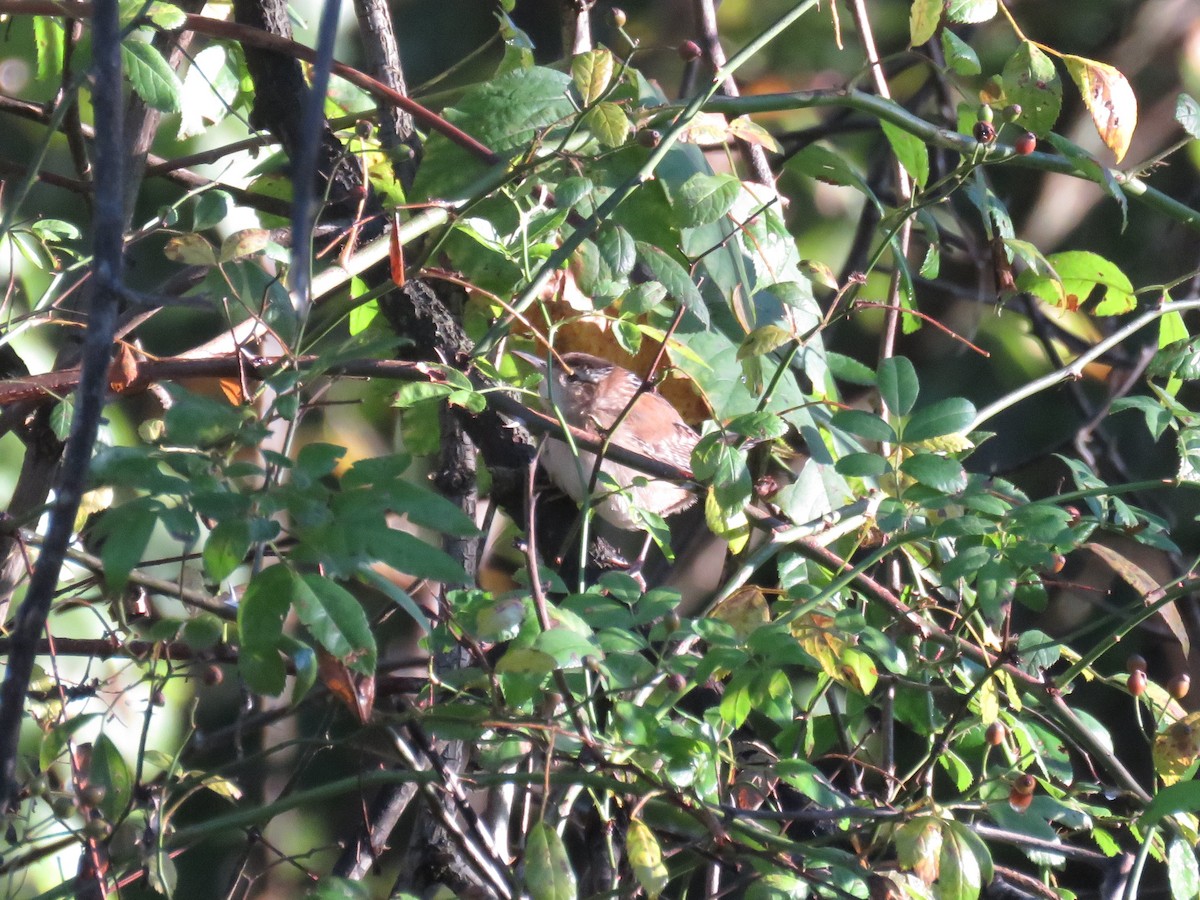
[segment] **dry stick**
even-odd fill
[[[0,692],[0,806],[14,802],[18,790],[15,777],[17,747],[26,693],[33,668],[37,643],[44,630],[85,483],[107,389],[107,373],[123,290],[122,278],[124,158],[120,30],[117,0],[97,0],[93,25],[94,71],[93,104],[97,120],[109,124],[95,140],[96,203],[93,224],[93,292],[88,325],[82,350],[81,380],[62,466],[57,481],[45,543],[25,597],[17,613],[12,634],[15,643]]]
[[[700,23],[701,35],[705,49],[715,70],[720,70],[725,66],[726,56],[720,41],[714,0],[695,0],[695,10]],[[766,153],[762,146],[739,139],[737,144],[759,183],[769,187],[774,186],[774,177],[767,160]],[[736,97],[741,95],[735,80],[731,74],[721,87],[727,96]]]
[[[370,74],[399,95],[408,95],[390,11],[386,0],[353,0],[360,27],[360,35],[366,51]],[[380,143],[387,150],[403,145],[411,150],[409,157],[394,164],[399,178],[406,191],[410,190],[423,152],[412,115],[400,107],[380,99],[377,108],[380,124]]]

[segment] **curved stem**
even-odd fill
[[[988,420],[1020,402],[1062,382],[1080,378],[1085,367],[1145,327],[1168,313],[1200,309],[1200,299],[1189,300],[1168,302],[1148,311],[1090,348],[1068,364],[1026,384],[995,401],[980,411],[965,431],[969,433],[978,429]]]

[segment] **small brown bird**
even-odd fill
[[[530,362],[546,375],[540,391],[551,407],[559,409],[565,422],[599,439],[604,438],[635,396],[643,381],[633,372],[601,358],[582,352],[567,352],[547,370],[546,360],[518,351],[513,353]],[[684,422],[674,407],[657,392],[642,392],[617,427],[612,439],[614,444],[690,472],[692,452],[700,436]],[[679,484],[656,478],[605,458],[601,471],[624,490],[614,491],[598,483],[596,511],[604,519],[622,530],[641,531],[645,529],[633,509],[640,509],[665,517],[689,507],[695,500],[695,494]],[[585,500],[597,455],[581,448],[577,456],[562,440],[550,440],[543,451],[542,465],[553,482],[579,504]]]

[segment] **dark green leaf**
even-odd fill
[[[877,415],[862,410],[850,409],[838,411],[832,418],[830,424],[835,429],[849,433],[870,441],[887,442],[894,442],[897,438],[896,434],[891,425]]]
[[[245,558],[251,546],[250,526],[246,520],[238,518],[219,522],[210,533],[205,543],[203,551],[203,563],[208,578],[217,583],[221,582],[236,570]]]
[[[465,584],[470,580],[462,566],[442,550],[429,544],[406,532],[385,528],[375,532],[369,537],[368,552],[375,558],[407,574],[449,584]]]
[[[910,414],[919,394],[919,386],[915,369],[910,361],[905,357],[889,357],[880,362],[877,373],[877,382],[882,399],[890,413],[903,416]]]
[[[964,489],[967,485],[967,477],[962,465],[953,459],[931,454],[919,454],[906,459],[901,465],[901,470],[919,483],[946,493],[953,493]]]
[[[140,563],[158,520],[156,504],[146,499],[140,499],[106,511],[95,526],[95,536],[103,540],[100,555],[104,565],[104,576],[107,589],[112,592],[118,592],[123,589],[134,567]]]
[[[351,594],[339,585],[320,575],[302,575],[298,580],[292,603],[299,619],[330,654],[339,658],[350,670],[366,675],[374,674],[376,659],[376,647],[374,637],[362,607]]]
[[[1181,813],[1195,813],[1200,810],[1200,781],[1187,781],[1165,787],[1158,791],[1140,817],[1140,826],[1147,829],[1157,825],[1163,818]]]
[[[835,468],[839,474],[849,477],[879,477],[888,471],[890,467],[886,459],[877,453],[858,452],[847,454],[836,461]]]
[[[915,412],[902,429],[902,439],[906,442],[918,442],[941,436],[962,433],[974,420],[976,413],[974,406],[969,401],[962,398],[947,398]]]
[[[129,768],[117,745],[102,731],[93,742],[89,769],[87,775],[87,783],[104,788],[104,796],[98,806],[107,820],[114,821],[124,812],[131,798],[132,788],[132,776]]]
[[[638,257],[651,272],[655,280],[661,283],[674,298],[679,301],[706,327],[709,323],[709,313],[700,293],[687,269],[658,247],[642,242],[637,242]]]

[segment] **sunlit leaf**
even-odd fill
[[[1004,99],[1006,103],[1020,105],[1022,112],[1015,122],[1040,137],[1045,136],[1053,127],[1058,118],[1062,104],[1062,83],[1052,60],[1032,43],[1027,41],[1022,43],[1005,64],[1003,71]]]
[[[128,39],[121,44],[122,63],[126,77],[135,91],[147,105],[161,112],[170,113],[179,112],[182,87],[177,76],[159,52],[149,44],[137,39]]]
[[[947,28],[942,31],[941,38],[943,53],[950,69],[958,75],[969,76],[980,74],[982,67],[977,54],[969,45]]]
[[[592,106],[606,91],[612,79],[614,64],[612,53],[605,48],[598,48],[577,55],[572,59],[571,66],[572,79],[585,107]]]
[[[656,900],[661,895],[669,880],[669,873],[663,861],[662,851],[656,836],[644,822],[635,818],[630,821],[626,835],[626,851],[635,876],[650,900]]]
[[[914,135],[887,121],[881,120],[880,125],[897,158],[908,174],[918,186],[923,188],[929,177],[929,152],[924,142]]]
[[[1123,160],[1131,142],[1138,118],[1137,101],[1129,82],[1121,72],[1112,66],[1082,57],[1067,55],[1062,60],[1079,89],[1096,127],[1105,144],[1114,152],[1118,164]]]
[[[603,101],[590,108],[584,115],[584,124],[595,136],[603,147],[618,147],[625,143],[632,129],[632,125],[624,109],[615,103]]]
[[[526,840],[525,859],[525,883],[533,900],[573,900],[577,895],[576,879],[561,838],[556,831],[540,819],[530,830]]]
[[[915,47],[923,44],[933,37],[940,21],[943,7],[943,0],[913,0],[912,6],[910,10],[910,44]]]

